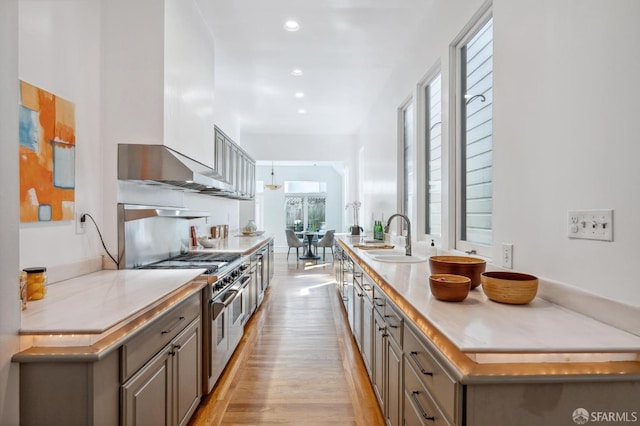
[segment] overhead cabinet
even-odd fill
[[[216,172],[220,179],[232,186],[232,191],[226,195],[231,198],[244,199],[252,199],[255,194],[255,161],[241,148],[236,144],[220,129],[216,125],[215,130],[215,157]]]

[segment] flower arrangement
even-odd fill
[[[360,233],[360,227],[358,224],[358,216],[359,208],[361,207],[362,203],[358,201],[354,201],[346,204],[345,209],[346,211],[349,207],[353,207],[353,225],[351,228],[352,235],[359,235]]]

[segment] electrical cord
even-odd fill
[[[86,213],[80,217],[80,221],[81,223],[86,221],[86,217],[89,217],[91,219],[95,226],[101,241],[103,247],[105,251],[110,258],[115,263],[116,267],[119,267],[119,261],[116,260],[111,254],[108,250],[106,246],[103,238],[99,228],[93,217],[90,214]]]

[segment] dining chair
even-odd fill
[[[333,253],[334,236],[335,230],[328,230],[321,239],[314,243],[313,244],[317,253],[318,246],[323,248],[323,262],[325,259],[325,252],[327,247],[331,249],[332,258],[333,260],[334,252]]]
[[[285,230],[288,247],[287,260],[288,260],[289,255],[291,248],[296,248],[296,258],[299,258],[299,249],[300,247],[304,247],[304,243],[295,235],[294,231],[290,229]]]

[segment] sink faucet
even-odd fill
[[[384,233],[389,233],[389,229],[390,223],[393,218],[397,216],[402,217],[405,221],[407,225],[406,245],[405,248],[406,252],[406,256],[412,256],[411,245],[411,226],[410,221],[408,217],[399,213],[397,213],[390,216],[384,229]]]

